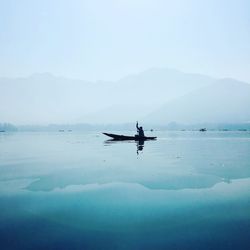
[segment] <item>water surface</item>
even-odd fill
[[[0,235],[2,249],[250,249],[250,132],[167,132],[152,132],[159,138],[155,141],[145,141],[143,145],[132,141],[126,142],[113,142],[99,132],[29,133],[5,133],[0,135]]]

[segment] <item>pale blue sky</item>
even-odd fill
[[[200,73],[220,77],[232,77],[250,82],[250,0],[123,0],[5,0],[0,0],[0,76],[25,76],[38,72],[49,72],[59,75],[90,80],[114,80],[130,73],[136,73],[154,67],[165,67],[176,68],[188,72]]]

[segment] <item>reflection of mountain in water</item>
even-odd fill
[[[42,155],[47,155],[45,164],[38,158],[31,162],[26,162],[21,166],[13,164],[2,166],[2,176],[0,179],[12,177],[13,178],[23,176],[28,179],[33,178],[34,181],[27,186],[27,189],[33,191],[50,191],[56,188],[63,188],[73,185],[106,184],[112,183],[135,184],[139,184],[149,189],[160,190],[200,189],[213,187],[217,183],[223,182],[228,183],[232,180],[250,177],[249,159],[249,142],[250,136],[248,132],[212,132],[208,131],[207,133],[193,132],[157,132],[158,141],[148,141],[143,144],[132,141],[123,141],[119,142],[111,141],[106,141],[103,146],[103,140],[93,135],[84,136],[76,134],[70,134],[70,137],[63,135],[49,135],[45,141],[50,140],[51,149],[44,148],[45,152],[53,152],[53,156],[47,153]],[[40,156],[40,147],[38,152],[35,147],[31,144],[28,151],[23,151],[22,156],[30,152],[26,157],[36,155]],[[81,138],[82,143],[78,144],[74,143],[66,143],[65,140],[78,140]],[[28,141],[38,141],[38,135],[32,135],[33,140]],[[139,158],[136,154],[137,150],[144,153]],[[27,138],[20,134],[18,137]],[[10,172],[15,174],[4,174]]]
[[[31,191],[51,191],[57,188],[64,188],[71,185],[83,185],[96,184],[121,183],[136,183],[141,185],[149,189],[158,190],[162,189],[169,190],[192,189],[209,188],[213,186],[218,183],[223,181],[220,177],[197,174],[193,175],[159,176],[156,175],[152,177],[151,175],[147,176],[143,176],[133,175],[133,172],[130,172],[131,176],[127,176],[122,174],[114,176],[114,174],[108,171],[105,173],[98,174],[97,172],[91,173],[86,173],[81,170],[83,169],[75,169],[61,172],[56,174],[46,176],[42,176],[39,180],[35,181],[26,188]]]

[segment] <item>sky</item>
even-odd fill
[[[152,68],[173,68],[188,72],[199,73],[217,77],[230,77],[245,81],[250,82],[250,0],[244,0],[113,0],[4,0],[0,0],[0,76],[9,77],[27,76],[38,72],[50,72],[57,75],[88,80],[116,80],[126,75],[136,73]]]

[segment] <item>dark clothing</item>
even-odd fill
[[[138,126],[138,122],[136,125],[136,126],[138,134],[140,137],[144,137],[144,133],[143,128]]]

